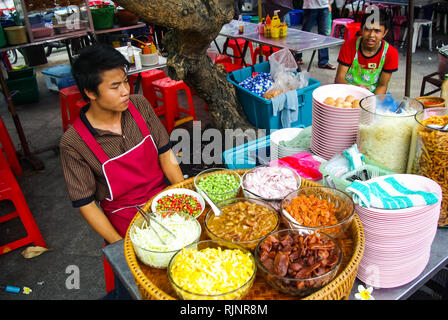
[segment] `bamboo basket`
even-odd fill
[[[361,221],[356,213],[347,232],[342,237],[338,239],[343,250],[343,259],[342,264],[337,276],[328,284],[318,291],[304,298],[304,300],[335,300],[348,299],[350,292],[355,280],[358,269],[364,250],[364,234]],[[147,266],[139,261],[135,254],[132,243],[129,236],[129,227],[124,240],[124,252],[126,260],[135,280],[136,285],[139,291],[141,298],[145,300],[172,300],[177,299],[175,292],[172,288],[168,278],[166,269],[158,269]],[[257,275],[253,286],[249,292],[244,298],[244,300],[296,300],[298,297],[287,295],[270,287],[264,280],[261,275]],[[194,177],[193,177],[167,188],[181,188],[194,189]],[[319,184],[310,180],[302,179],[302,187],[319,186]],[[144,210],[150,210],[152,199],[151,199],[143,206]],[[197,219],[203,226],[204,214]],[[233,170],[242,175],[247,170],[243,169],[241,170]],[[199,240],[207,239],[207,237],[204,231]],[[136,214],[130,225],[141,216]]]

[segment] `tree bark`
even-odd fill
[[[115,3],[134,13],[147,23],[151,25],[166,27],[171,29],[165,36],[163,44],[168,53],[167,62],[168,75],[175,80],[182,80],[202,98],[207,103],[214,127],[221,131],[240,128],[244,131],[253,127],[248,122],[236,95],[233,85],[227,81],[227,73],[222,65],[215,65],[207,55],[206,51],[210,44],[218,35],[223,25],[231,21],[234,15],[234,0],[114,0]]]

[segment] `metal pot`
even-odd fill
[[[438,60],[438,72],[441,80],[442,79],[443,79],[445,74],[448,74],[448,45],[445,45],[439,49]]]

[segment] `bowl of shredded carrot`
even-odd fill
[[[323,187],[309,187],[294,191],[287,195],[282,202],[281,207],[281,213],[283,221],[292,229],[296,229],[305,227],[314,231],[320,232],[324,232],[329,235],[336,238],[342,235],[348,228],[354,216],[354,204],[352,198],[346,193],[337,189],[321,186]]]

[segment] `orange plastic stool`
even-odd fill
[[[268,61],[268,59],[271,54],[271,47],[267,46],[263,45],[265,46],[262,46],[262,54],[265,58],[265,61]],[[257,47],[254,52],[254,54],[252,58],[252,63],[255,64],[257,63],[257,58],[260,54],[260,47]],[[276,52],[280,50],[280,49],[272,47],[273,52]]]
[[[166,77],[165,71],[158,69],[153,69],[145,72],[141,72],[141,86],[144,97],[149,101],[151,105],[155,105],[157,103],[156,100],[155,93],[151,85],[152,82],[156,80],[161,79]],[[130,93],[133,94],[134,92],[134,82],[138,79],[138,74],[133,74],[129,76]]]
[[[219,63],[223,65],[227,73],[235,71],[240,69],[244,67],[238,64],[231,63],[225,62],[222,63]]]
[[[191,92],[188,86],[182,81],[175,81],[168,77],[163,78],[152,82],[152,86],[156,94],[156,98],[157,102],[154,106],[155,113],[159,116],[164,116],[165,119],[162,121],[167,130],[168,134],[177,126],[189,121],[197,119],[193,103]],[[188,102],[189,109],[182,108],[179,106],[177,93],[182,90],[185,90]],[[174,118],[178,117],[180,112],[188,115],[177,120]],[[162,105],[158,105],[160,101]]]
[[[115,276],[112,268],[104,256],[103,257],[103,264],[104,268],[105,280],[106,292],[108,293],[113,290],[114,290],[115,286]],[[105,246],[108,244],[104,243],[104,247]]]
[[[0,254],[4,254],[23,246],[33,243],[37,246],[46,247],[46,244],[39,230],[31,213],[21,190],[9,166],[5,157],[0,152],[0,201],[9,200],[14,204],[16,211],[7,214],[0,217],[0,223],[8,221],[19,216],[23,224],[28,235],[25,237],[4,245],[0,247]]]
[[[72,86],[60,90],[59,93],[60,106],[61,110],[62,122],[63,132],[65,132],[68,128],[74,121],[79,113],[79,109],[77,113],[76,103],[83,98],[79,91],[77,86]]]
[[[351,23],[346,26],[346,27],[344,35],[344,40],[349,40],[355,38],[360,31],[361,29],[361,23]]]
[[[238,48],[239,47],[242,53],[244,46],[246,40],[242,39],[230,39],[228,43],[228,48],[232,48],[234,57],[235,56],[239,56],[240,54]],[[249,51],[250,49],[250,54],[251,58],[253,57],[254,53],[252,42],[249,42],[248,45]],[[234,58],[234,63],[237,64],[241,65],[243,59],[239,58]],[[252,64],[254,64],[254,61],[252,61]]]
[[[0,118],[0,153],[5,154],[7,161],[8,166],[9,166],[15,175],[19,175],[23,173],[23,171],[19,162],[15,148],[5,125],[1,117]]]

